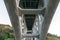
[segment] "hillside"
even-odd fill
[[[14,40],[15,36],[14,31],[13,33],[13,28],[12,27],[8,25],[0,24],[0,40]],[[49,34],[48,32],[47,37],[46,39],[49,40],[60,40],[60,37],[59,37],[55,35]]]
[[[14,40],[15,36],[13,30],[13,28],[12,27],[8,25],[0,24],[0,40]]]
[[[53,35],[48,33],[47,36],[47,40],[60,40],[60,37],[56,36],[58,35]]]

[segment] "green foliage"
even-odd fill
[[[0,28],[0,40],[14,40],[15,36],[13,30],[9,29],[12,27],[6,26],[1,25]]]
[[[56,35],[48,34],[47,33],[47,38],[45,39],[50,40],[60,40],[60,37],[59,39]]]
[[[14,40],[15,36],[14,32],[13,31],[12,29],[11,31],[12,28],[8,26],[0,25],[0,40]],[[48,33],[47,36],[47,38],[45,39],[50,40],[60,40],[60,37],[58,37],[54,35],[52,35]],[[6,28],[5,29],[5,27],[6,27]]]
[[[4,37],[0,36],[0,40],[4,40]]]

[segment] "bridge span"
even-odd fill
[[[49,28],[49,25],[50,25],[53,16],[55,12],[59,2],[59,0],[29,0],[29,1],[28,0],[4,0],[11,22],[11,23],[14,29],[14,32],[15,32],[15,40],[46,40],[47,32]],[[22,30],[22,26],[24,29]],[[24,37],[25,39],[23,39]],[[20,18],[20,17],[22,17]],[[20,20],[21,19],[21,20]],[[37,20],[37,21],[36,21]],[[37,24],[36,23],[37,23]],[[24,26],[24,27],[23,27]],[[35,27],[36,27],[36,28]],[[24,30],[25,30],[25,31]],[[23,31],[24,31],[24,32]],[[23,33],[22,32],[23,32]],[[36,33],[35,32],[36,32]],[[23,34],[24,33],[24,34]],[[23,35],[23,36],[22,36]]]

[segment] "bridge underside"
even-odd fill
[[[18,13],[20,13],[18,7],[17,9],[16,0],[4,0],[8,13],[13,27],[14,27],[15,37],[16,40],[21,40],[21,28],[19,22],[19,18],[20,14]],[[42,34],[41,39],[42,40],[46,40],[46,37],[49,26],[51,22],[53,16],[55,12],[59,2],[59,0],[49,0],[48,6],[47,7],[45,11],[44,20],[42,26],[43,24],[42,29],[41,36]],[[29,19],[25,18],[27,19],[25,19],[28,24],[28,21],[26,20],[30,20],[30,21],[35,19],[30,18],[32,19],[31,20]],[[32,25],[27,25],[27,27],[32,26],[33,23],[30,24]],[[27,29],[30,30],[32,29]],[[24,16],[26,17],[26,15]],[[28,5],[28,4],[27,3],[27,5]],[[20,6],[20,5],[19,4],[19,6]],[[36,8],[37,8],[37,7],[36,6]],[[35,16],[34,15],[34,17],[35,17]]]

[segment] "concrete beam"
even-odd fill
[[[29,38],[27,37],[34,38],[38,38],[39,36],[39,34],[37,33],[35,34],[26,34],[22,37]]]
[[[14,28],[15,36],[15,40],[21,40],[21,36],[20,27],[18,15],[17,16],[18,11],[16,5],[16,0],[4,0],[8,13],[13,27]]]
[[[49,0],[49,1],[46,12],[43,23],[42,28],[41,36],[41,40],[46,40],[47,32],[49,28],[50,24],[55,12],[59,2],[58,0]]]
[[[44,10],[46,7],[45,6],[39,9],[23,9],[19,7],[18,6],[19,12],[19,14],[40,14],[42,10]]]
[[[26,9],[19,7],[18,6],[20,16],[22,14],[41,14],[41,10],[42,11],[47,7],[48,1],[49,0],[43,0],[44,5],[43,8],[41,4],[37,5],[39,6],[38,9],[27,9],[26,7]],[[43,2],[40,0],[39,0],[39,1]],[[22,6],[22,5],[21,4],[21,6]]]

